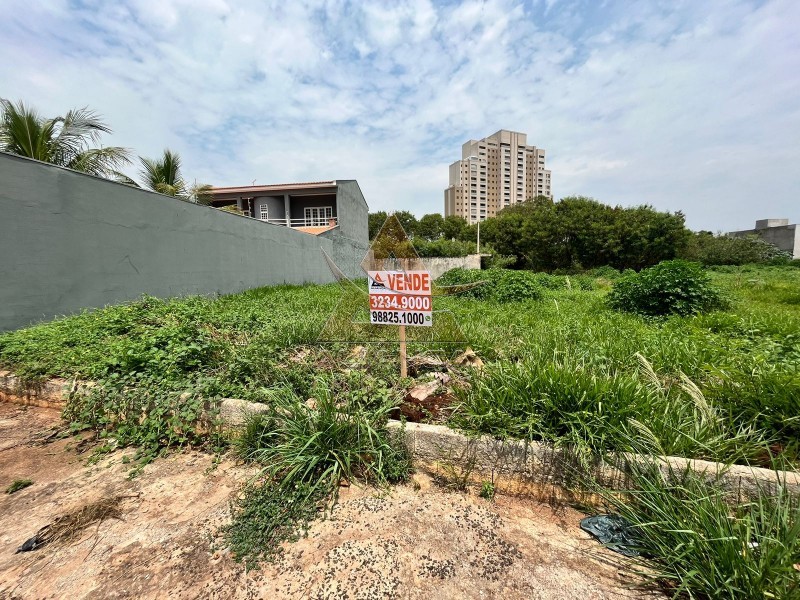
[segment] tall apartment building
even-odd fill
[[[501,209],[540,195],[552,198],[551,183],[551,172],[545,168],[545,150],[532,146],[527,146],[527,134],[505,130],[501,130],[481,140],[471,140],[462,145],[462,159],[449,166],[449,187],[444,191],[445,205],[445,216],[456,215],[464,218],[471,224],[495,215]]]

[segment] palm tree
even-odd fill
[[[195,203],[209,205],[211,200],[211,185],[194,183],[190,185],[184,180],[181,171],[181,160],[179,155],[165,148],[162,158],[152,159],[140,157],[142,168],[140,174],[144,187],[152,191],[186,200]]]
[[[87,107],[69,110],[65,115],[48,119],[42,116],[34,109],[20,101],[15,104],[8,100],[0,98],[0,150],[83,172],[93,175],[113,179],[120,179],[119,167],[130,163],[127,149],[119,147],[95,147],[99,142],[101,133],[111,133],[111,129],[105,125],[98,115]]]

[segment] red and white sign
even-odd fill
[[[424,326],[432,326],[431,275],[426,271],[369,271],[370,322],[374,324]]]

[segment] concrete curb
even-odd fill
[[[523,493],[527,490],[558,486],[568,488],[590,475],[603,484],[620,488],[626,485],[625,462],[648,462],[653,458],[636,455],[619,455],[612,464],[596,461],[589,465],[567,449],[556,448],[549,444],[516,440],[498,440],[488,436],[468,436],[444,426],[427,424],[390,421],[389,428],[402,434],[416,461],[439,468],[454,469],[467,478],[474,474],[500,482],[506,491]],[[727,466],[721,463],[667,456],[659,458],[659,465],[664,475],[691,470],[702,475],[709,481],[717,482],[738,499],[756,498],[759,489],[773,492],[781,481],[792,495],[800,496],[800,473],[737,465]],[[91,385],[87,383],[54,379],[33,386],[24,384],[20,378],[7,371],[0,371],[0,401],[24,405],[63,409],[68,395],[76,387]],[[220,401],[220,419],[225,428],[233,429],[243,426],[249,415],[266,411],[265,405],[239,399],[225,398]]]
[[[0,370],[0,401],[29,406],[34,406],[46,408],[62,409],[72,388],[71,382],[61,379],[52,379],[36,384],[25,383],[22,379],[10,372]]]
[[[388,425],[390,429],[404,432],[405,440],[415,459],[427,463],[439,463],[451,469],[457,464],[461,470],[468,468],[482,474],[486,480],[491,477],[514,489],[537,488],[560,486],[569,488],[592,475],[600,484],[620,489],[627,486],[626,463],[646,464],[654,458],[640,455],[617,455],[611,459],[611,464],[597,461],[587,466],[581,458],[568,450],[544,443],[516,440],[498,440],[488,436],[468,436],[445,426],[391,421]],[[680,474],[689,469],[701,475],[709,482],[716,482],[739,500],[757,497],[759,489],[773,493],[781,482],[792,495],[800,496],[800,473],[739,465],[732,465],[680,457],[667,456],[658,458],[658,465],[663,475]]]

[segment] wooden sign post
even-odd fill
[[[405,325],[400,325],[399,328],[400,357],[400,368],[401,378],[407,377],[407,355],[406,336],[406,332]]]

